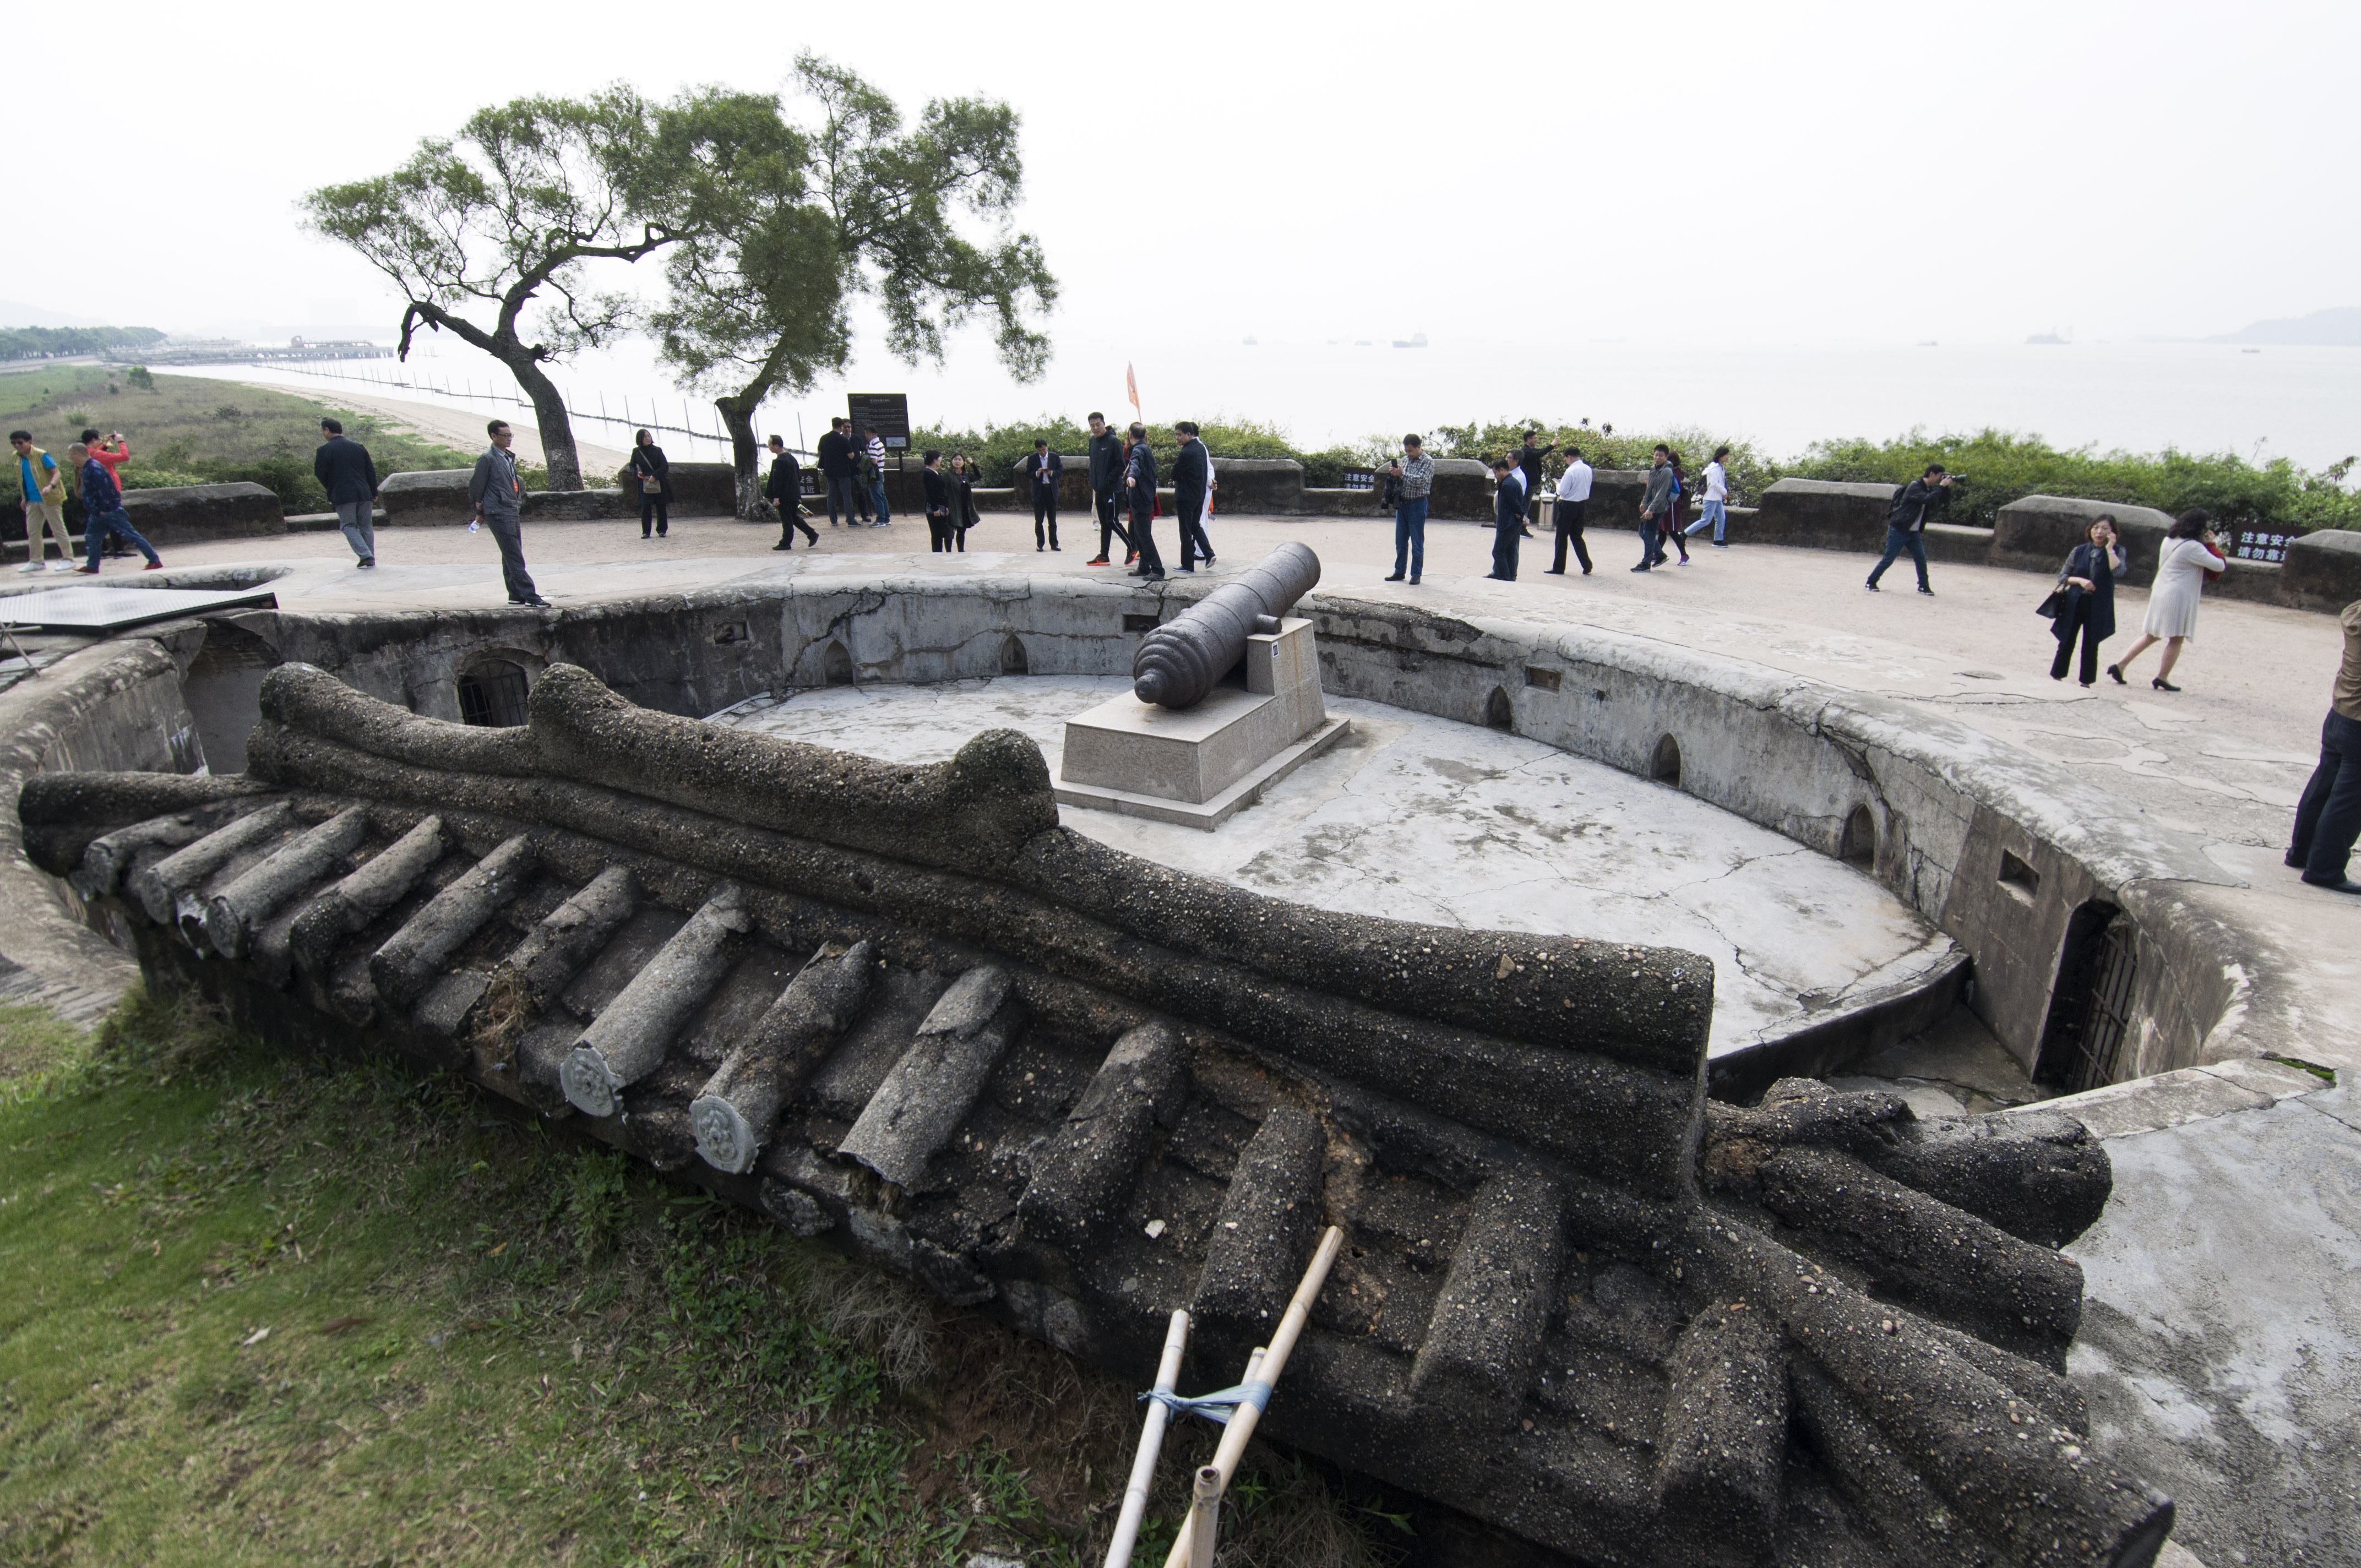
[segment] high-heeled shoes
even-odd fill
[[[2151,684],[2153,688],[2167,692],[2178,693],[2182,689],[2169,683],[2160,675],[2153,678]]]
[[[2118,664],[2109,664],[2106,668],[2106,672],[2115,684],[2120,685],[2127,684]]]

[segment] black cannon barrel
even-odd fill
[[[1142,701],[1178,709],[1192,707],[1245,655],[1247,636],[1284,614],[1319,582],[1321,565],[1314,552],[1301,543],[1288,543],[1144,638],[1134,660],[1135,695]]]

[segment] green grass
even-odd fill
[[[697,1194],[671,1187],[623,1157],[499,1115],[472,1090],[379,1066],[290,1061],[190,1009],[135,999],[86,1043],[27,1008],[0,1014],[0,1048],[20,1072],[0,1087],[0,1563],[953,1563],[986,1549],[1039,1563],[1095,1563],[1118,1496],[1137,1417],[1127,1387]],[[1389,1515],[1345,1502],[1303,1466],[1258,1452],[1241,1481],[1224,1563],[1351,1564],[1373,1560]],[[1180,1508],[1181,1480],[1212,1437],[1191,1431],[1169,1449],[1146,1563]]]
[[[0,375],[0,430],[26,428],[63,464],[65,447],[87,427],[125,433],[133,455],[122,471],[126,488],[247,480],[273,488],[289,512],[324,511],[329,504],[311,467],[323,416],[337,417],[348,435],[368,446],[380,476],[403,471],[470,466],[475,455],[390,431],[377,419],[297,396],[202,378],[153,374],[151,391],[134,385],[121,367],[71,364]],[[0,505],[17,499],[17,475],[13,464],[0,466]]]

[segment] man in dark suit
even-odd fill
[[[805,520],[800,508],[801,485],[799,463],[785,446],[783,437],[774,433],[768,438],[768,446],[773,457],[763,493],[778,510],[782,521],[782,537],[774,551],[793,551],[795,531],[800,527],[811,544],[817,544],[817,532]]]
[[[1193,574],[1198,554],[1210,565],[1214,554],[1202,521],[1211,494],[1213,477],[1209,454],[1193,422],[1180,421],[1173,426],[1180,440],[1172,474],[1175,499],[1176,524],[1180,536],[1180,571]]]
[[[1140,565],[1131,575],[1149,581],[1162,580],[1166,575],[1152,536],[1152,521],[1159,477],[1144,424],[1136,422],[1128,427],[1126,466],[1122,484],[1130,517],[1130,537]]]
[[[1036,439],[1034,453],[1022,464],[1031,487],[1036,522],[1037,554],[1045,547],[1052,552],[1059,550],[1057,525],[1058,485],[1062,470],[1062,457],[1049,450],[1047,440]]]
[[[1515,455],[1515,462],[1521,476],[1529,521],[1538,519],[1538,505],[1543,476],[1543,459],[1557,449],[1554,443],[1538,448],[1534,444],[1542,433],[1538,428],[1526,431],[1521,446]],[[1531,537],[1530,529],[1521,530],[1522,536]]]
[[[1497,487],[1493,570],[1488,576],[1496,580],[1515,581],[1521,538],[1524,535],[1525,499],[1517,464],[1505,455],[1495,459],[1492,466]]]
[[[1128,533],[1116,521],[1116,492],[1121,489],[1125,470],[1124,439],[1106,424],[1104,414],[1094,411],[1087,417],[1091,433],[1088,447],[1089,480],[1100,525],[1101,543],[1097,555],[1089,565],[1103,565],[1110,564],[1112,538],[1124,537],[1127,549],[1126,565],[1136,559]]]
[[[857,480],[857,470],[848,430],[850,420],[840,417],[832,420],[829,432],[819,439],[816,457],[827,488],[831,527],[839,525],[839,506],[841,501],[845,524],[867,519],[868,510]]]

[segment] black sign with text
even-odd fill
[[[849,416],[856,431],[864,435],[876,434],[888,449],[907,448],[911,434],[906,394],[848,394]]]

